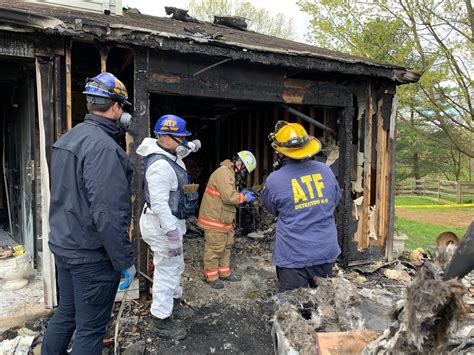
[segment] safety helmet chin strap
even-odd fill
[[[180,145],[185,146],[183,147],[189,148],[188,144],[186,143],[188,143],[186,138],[184,136],[182,142],[179,141],[175,136],[168,134],[168,136],[170,136],[172,140],[173,140]]]
[[[234,171],[236,172],[243,173],[241,172],[248,173],[248,171],[244,163],[241,158],[237,155],[233,158],[232,162],[234,166]],[[241,163],[240,168],[237,168],[237,164],[236,164],[239,159]]]

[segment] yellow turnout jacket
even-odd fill
[[[201,228],[211,230],[229,231],[234,229],[234,223],[236,211],[236,206],[246,201],[246,196],[236,190],[235,175],[233,168],[233,163],[229,160],[221,162],[220,167],[215,170],[210,177],[202,200],[199,212],[198,224]]]

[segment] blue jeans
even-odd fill
[[[103,344],[103,338],[106,332],[106,327],[110,319],[112,309],[120,278],[120,272],[113,269],[111,262],[107,261],[86,264],[74,265],[65,263],[56,257],[57,275],[60,296],[59,305],[54,315],[50,320],[43,341],[41,353],[44,355],[57,354],[61,355],[65,354],[71,338],[75,330],[72,354],[77,355],[89,355],[102,354]]]

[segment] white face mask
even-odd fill
[[[182,158],[183,158],[188,155],[191,151],[190,149],[180,144],[176,148],[176,154]]]
[[[185,141],[181,144],[177,146],[176,150],[176,154],[182,158],[186,157],[187,156],[192,152],[196,152],[200,149],[201,145],[201,144],[200,140],[195,139],[197,140],[189,141]]]
[[[125,130],[126,131],[127,131],[133,120],[133,119],[130,113],[124,111],[121,115],[118,121],[119,126]]]

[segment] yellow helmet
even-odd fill
[[[301,124],[295,123],[289,123],[285,121],[278,121],[275,127],[275,133],[271,133],[270,137],[272,148],[278,152],[290,158],[298,160],[309,158],[318,153],[321,149],[321,144],[319,140],[314,137],[308,135],[305,129]]]

